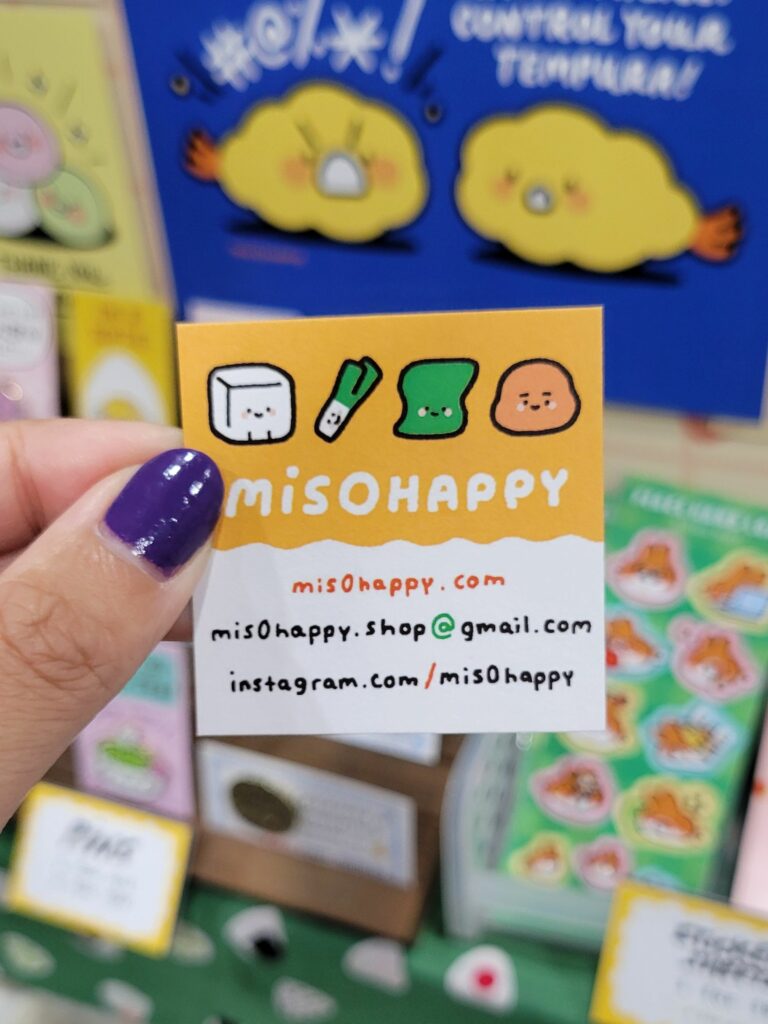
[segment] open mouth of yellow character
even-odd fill
[[[368,190],[367,174],[357,155],[343,151],[332,151],[323,159],[318,164],[315,176],[315,184],[318,191],[323,195],[330,198],[362,198]]]
[[[532,214],[541,215],[547,214],[553,211],[556,205],[556,198],[553,191],[543,184],[534,184],[527,189],[523,196],[523,203],[526,209]]]

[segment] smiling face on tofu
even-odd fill
[[[294,382],[290,375],[277,367],[265,364],[240,364],[217,367],[211,371],[208,382],[209,402],[209,420],[212,432],[221,439],[236,444],[265,444],[285,441],[293,434],[295,414]]]
[[[285,99],[258,104],[220,145],[219,181],[224,191],[239,205],[252,210],[275,227],[288,231],[315,230],[330,238],[346,242],[367,242],[413,221],[425,206],[428,188],[420,143],[412,127],[399,115],[382,104],[372,102],[336,84],[311,83],[293,90]]]
[[[485,238],[499,242],[520,258],[540,265],[573,264],[596,272],[618,272],[651,259],[668,259],[691,247],[701,213],[691,193],[678,182],[665,155],[652,140],[632,132],[615,130],[590,113],[567,105],[546,104],[514,116],[498,116],[480,123],[465,137],[455,192],[458,209],[468,225]]]
[[[574,423],[580,413],[580,400],[570,374],[560,363],[545,359],[523,361],[510,367],[501,378],[492,411],[492,422],[505,433],[523,435],[549,434],[565,430]]]

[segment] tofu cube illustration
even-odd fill
[[[221,439],[234,444],[265,444],[282,442],[291,437],[295,426],[295,386],[292,377],[280,368],[266,363],[254,363],[215,367],[208,377],[209,421],[212,432]]]

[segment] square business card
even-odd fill
[[[321,319],[179,327],[180,367],[185,443],[212,456],[222,470],[227,494],[210,564],[196,600],[195,649],[199,732],[203,735],[599,730],[604,724],[602,405],[602,316],[598,308]]]

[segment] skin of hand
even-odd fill
[[[0,827],[6,823],[26,794],[89,721],[119,692],[159,641],[169,634],[184,612],[202,571],[223,498],[223,481],[215,464],[204,454],[180,447],[181,435],[176,429],[135,423],[62,421],[14,422],[0,427],[0,596]]]

